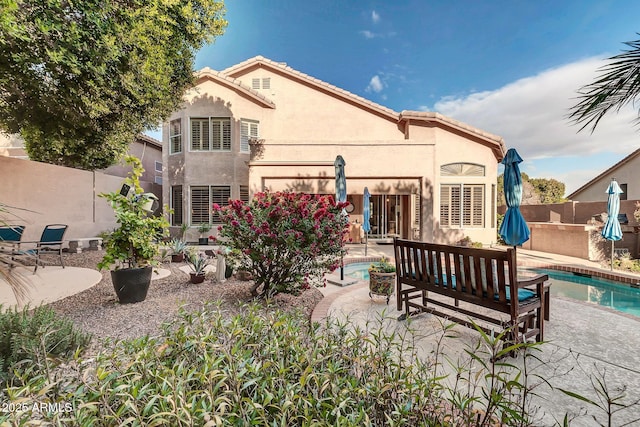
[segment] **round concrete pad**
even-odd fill
[[[11,288],[2,277],[0,280],[0,304],[6,309],[16,306],[20,307],[27,304],[31,306],[37,306],[41,304],[47,304],[56,301],[85,290],[94,286],[102,280],[102,274],[96,270],[84,268],[72,267],[48,266],[45,268],[39,268],[34,275],[31,268],[17,268],[15,273],[21,275],[29,284],[27,300],[18,302]]]

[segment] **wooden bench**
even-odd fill
[[[534,338],[538,342],[544,339],[544,319],[548,320],[549,292],[548,275],[541,275],[525,280],[517,280],[516,250],[512,248],[505,250],[471,248],[428,243],[394,238],[394,244],[397,282],[396,287],[397,309],[406,311],[398,320],[423,312],[428,312],[470,327],[475,323],[490,335],[494,329],[479,321],[498,326],[503,330],[509,329],[507,340],[514,343],[521,342]],[[469,303],[461,306],[460,302]]]

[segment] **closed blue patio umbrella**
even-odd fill
[[[518,164],[523,161],[515,149],[511,148],[507,152],[505,157],[502,161],[505,167],[504,172],[503,186],[507,207],[499,232],[500,236],[507,244],[515,247],[521,245],[529,239],[530,235],[530,231],[520,211],[520,207],[523,189],[522,180]]]
[[[371,230],[370,221],[370,194],[367,186],[364,188],[363,209],[363,224],[362,228],[365,233],[365,256],[367,255],[368,241],[368,234]]]
[[[623,235],[618,218],[620,207],[620,194],[623,192],[616,180],[613,178],[606,191],[608,195],[607,210],[608,216],[601,234],[606,239],[611,241],[611,268],[613,271],[614,249],[614,242],[622,239]]]
[[[335,181],[336,203],[341,202],[346,202],[347,198],[346,179],[344,167],[345,167],[346,163],[341,155],[338,155],[334,163],[335,169]],[[344,280],[344,266],[342,260],[341,265],[341,280]],[[343,207],[342,213],[347,216],[347,214]]]

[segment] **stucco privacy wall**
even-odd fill
[[[92,172],[21,159],[0,156],[0,202],[23,210],[12,211],[20,218],[8,218],[10,223],[27,225],[22,240],[29,241],[38,240],[45,225],[55,223],[63,223],[69,226],[64,239],[92,237],[103,231],[116,227],[112,210],[107,201],[97,195],[104,192],[119,191],[123,182],[123,178],[104,174],[99,172]],[[160,186],[150,183],[141,183],[146,191],[160,194]]]

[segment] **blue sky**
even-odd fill
[[[521,169],[533,177],[554,178],[566,183],[569,193],[640,146],[640,130],[633,123],[635,112],[629,108],[604,120],[595,132],[577,132],[578,128],[564,118],[578,88],[594,79],[605,58],[619,53],[625,46],[622,42],[640,38],[640,1],[620,1],[532,0],[528,1],[432,0],[357,1],[335,0],[300,1],[296,0],[226,0],[229,25],[225,34],[199,52],[196,61],[196,70],[206,66],[220,70],[257,55],[283,62],[300,71],[398,111],[413,110],[435,111],[503,137],[507,146],[516,148],[524,159]]]

